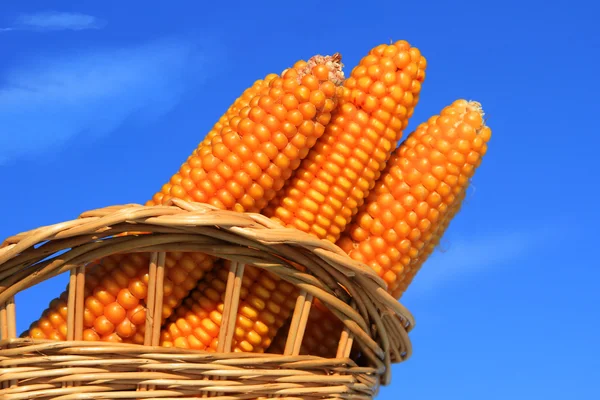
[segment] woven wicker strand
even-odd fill
[[[286,399],[373,399],[381,385],[390,383],[390,365],[408,359],[412,353],[408,333],[414,326],[413,316],[387,292],[384,281],[365,265],[351,259],[335,245],[294,229],[286,228],[259,214],[224,211],[205,204],[174,200],[169,205],[148,207],[136,204],[112,206],[83,213],[78,219],[39,228],[7,238],[0,250],[0,399],[176,399],[201,397],[226,400],[275,398]],[[217,352],[159,347],[165,255],[169,251],[202,252],[224,259],[229,272]],[[150,252],[147,314],[144,345],[83,341],[85,264],[114,253]],[[295,285],[301,291],[291,320],[284,354],[233,353],[231,350],[245,264],[268,270]],[[68,296],[67,341],[36,340],[17,337],[14,295],[30,287],[69,270],[70,275]],[[316,297],[346,325],[340,338],[336,359],[327,359],[299,353],[312,303]],[[350,359],[350,352],[355,343],[360,350],[361,361]],[[303,265],[305,273],[293,265]]]

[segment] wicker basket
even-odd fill
[[[294,229],[286,228],[259,214],[222,211],[208,205],[175,200],[170,205],[149,207],[135,204],[108,207],[83,213],[78,219],[32,230],[7,239],[0,251],[0,399],[166,399],[204,397],[219,399],[280,398],[309,399],[325,398],[372,399],[381,385],[390,383],[390,364],[406,360],[412,354],[408,333],[414,325],[413,318],[403,306],[386,292],[384,281],[365,265],[352,260],[337,246]],[[227,260],[230,270],[220,339],[220,353],[159,347],[165,251],[202,251]],[[84,298],[85,264],[101,257],[122,252],[151,252],[145,345],[82,341]],[[294,312],[284,355],[230,352],[244,265],[251,265],[268,270],[295,285],[301,291]],[[35,340],[17,337],[14,295],[35,284],[70,270],[68,305],[68,332],[66,341]],[[318,298],[345,323],[336,358],[329,359],[298,354],[312,299]],[[349,357],[354,343],[361,357]],[[300,272],[291,262],[305,266],[308,272]],[[117,235],[133,231],[145,234]]]

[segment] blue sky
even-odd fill
[[[427,79],[408,131],[458,97],[481,101],[493,131],[489,152],[475,177],[466,204],[449,229],[440,248],[424,267],[403,299],[418,321],[412,336],[414,355],[408,362],[393,367],[393,384],[382,389],[379,398],[458,399],[597,399],[599,390],[591,378],[600,370],[599,265],[595,248],[598,235],[598,138],[597,133],[600,34],[594,17],[600,7],[579,1],[427,1],[413,2],[375,1],[360,5],[349,2],[229,2],[225,5],[175,1],[152,4],[139,1],[124,2],[56,1],[49,7],[41,1],[3,2],[0,6],[0,170],[2,181],[0,238],[39,226],[71,219],[83,211],[107,205],[146,201],[177,169],[235,97],[255,80],[317,53],[341,52],[348,72],[372,46],[403,38],[421,49],[428,60]],[[62,290],[66,281],[63,277],[36,287],[17,298],[19,333],[39,314],[41,303],[26,300],[32,293],[49,300]]]

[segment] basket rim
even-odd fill
[[[225,259],[267,269],[324,302],[347,326],[351,324],[357,340],[372,351],[382,369],[383,384],[389,383],[390,364],[407,360],[412,352],[408,334],[415,326],[414,317],[402,304],[388,293],[386,282],[365,264],[352,259],[337,245],[291,227],[286,227],[258,213],[222,210],[208,204],[173,199],[165,205],[144,205],[133,203],[109,206],[84,212],[75,219],[32,229],[7,238],[0,245],[0,304],[9,304],[17,293],[62,273],[73,270],[81,264],[115,253],[185,251],[200,251]],[[35,340],[10,339],[1,342],[0,347],[25,346],[39,342]],[[291,260],[307,266],[311,274],[300,272],[289,263],[276,259],[278,255],[291,256]],[[187,354],[198,350],[177,349],[177,354]],[[358,310],[350,306],[350,302],[362,302]],[[132,344],[119,344],[119,346],[142,346],[148,351],[148,346]],[[138,234],[118,235],[125,232]]]

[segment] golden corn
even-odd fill
[[[146,205],[165,204],[171,197],[211,204],[220,208],[254,212],[260,211],[282,186],[324,131],[337,104],[338,86],[343,80],[339,54],[330,57],[316,56],[285,71],[281,77],[267,77],[268,83],[244,105],[244,100],[239,100],[236,107],[242,107],[237,113],[233,110],[227,122],[210,141],[203,141],[173,177]],[[140,306],[145,307],[148,278],[148,256],[136,254],[110,256],[100,261],[104,267],[91,266],[86,283],[85,338],[89,340],[101,339],[142,343],[145,323],[139,314]],[[204,254],[190,253],[167,253],[163,305],[163,319],[168,318],[174,309],[212,266],[214,260]],[[42,319],[33,323],[24,336],[65,339],[66,327],[60,324],[48,325],[45,320],[58,321],[59,309],[65,305],[58,300],[43,315]]]
[[[429,243],[458,196],[467,188],[469,181],[487,150],[487,144],[492,132],[484,123],[482,110],[478,103],[457,100],[441,112],[440,116],[435,116],[419,126],[406,140],[388,162],[385,172],[354,221],[337,244],[348,253],[350,257],[369,265],[386,281],[391,292],[412,278],[416,272],[414,265],[421,257],[425,245]]]
[[[408,122],[418,101],[422,82],[425,76],[426,61],[417,48],[411,47],[406,41],[399,41],[391,45],[381,45],[374,48],[361,61],[344,83],[340,103],[323,135],[282,190],[267,206],[263,214],[291,227],[310,233],[319,238],[336,241],[375,183]],[[265,350],[264,343],[270,343],[281,324],[265,319],[264,335],[245,347],[241,346],[235,350],[261,352]],[[172,322],[166,329],[171,333],[170,344],[184,347],[197,340],[194,336],[210,336],[216,332],[181,332],[171,328],[176,322]],[[296,301],[280,304],[278,314],[283,322],[292,312]],[[271,296],[296,299],[298,292],[294,290],[289,293],[271,292]],[[266,280],[275,280],[274,276],[266,271],[261,271],[260,276]],[[193,316],[193,312],[184,314]]]
[[[239,352],[264,351],[270,344],[269,335],[274,336],[277,329],[283,325],[289,315],[281,314],[281,309],[292,309],[296,300],[288,295],[295,289],[291,284],[275,276],[268,277],[255,268],[246,266],[240,296],[239,310],[232,345],[232,351]],[[198,284],[198,286],[175,312],[161,332],[161,345],[167,347],[190,348],[200,350],[217,351],[219,331],[224,310],[224,298],[227,282],[228,270],[224,268],[217,268]]]
[[[222,129],[219,134],[214,136],[208,145],[200,146],[197,150],[153,199],[149,204],[163,204],[171,197],[211,204],[222,209],[230,209],[242,212],[260,212],[281,188],[323,132],[337,103],[337,87],[343,76],[338,56],[329,57],[315,56],[306,64],[312,67],[299,70],[293,68],[286,70],[281,78],[274,78],[235,116]]]
[[[440,116],[435,116],[419,126],[393,154],[375,187],[348,228],[337,243],[352,258],[368,265],[387,282],[389,291],[399,299],[422,265],[438,243],[453,217],[459,210],[469,182],[487,150],[487,143],[491,136],[491,129],[484,124],[482,109],[478,103],[458,100],[441,111]],[[302,348],[309,354],[332,358],[335,354],[336,346],[321,346],[318,340],[325,335],[321,332],[326,326],[331,336],[331,326],[336,326],[334,337],[340,338],[342,324],[330,313],[318,313],[313,316],[311,312]],[[279,351],[283,348],[285,336],[275,338],[271,352]]]

